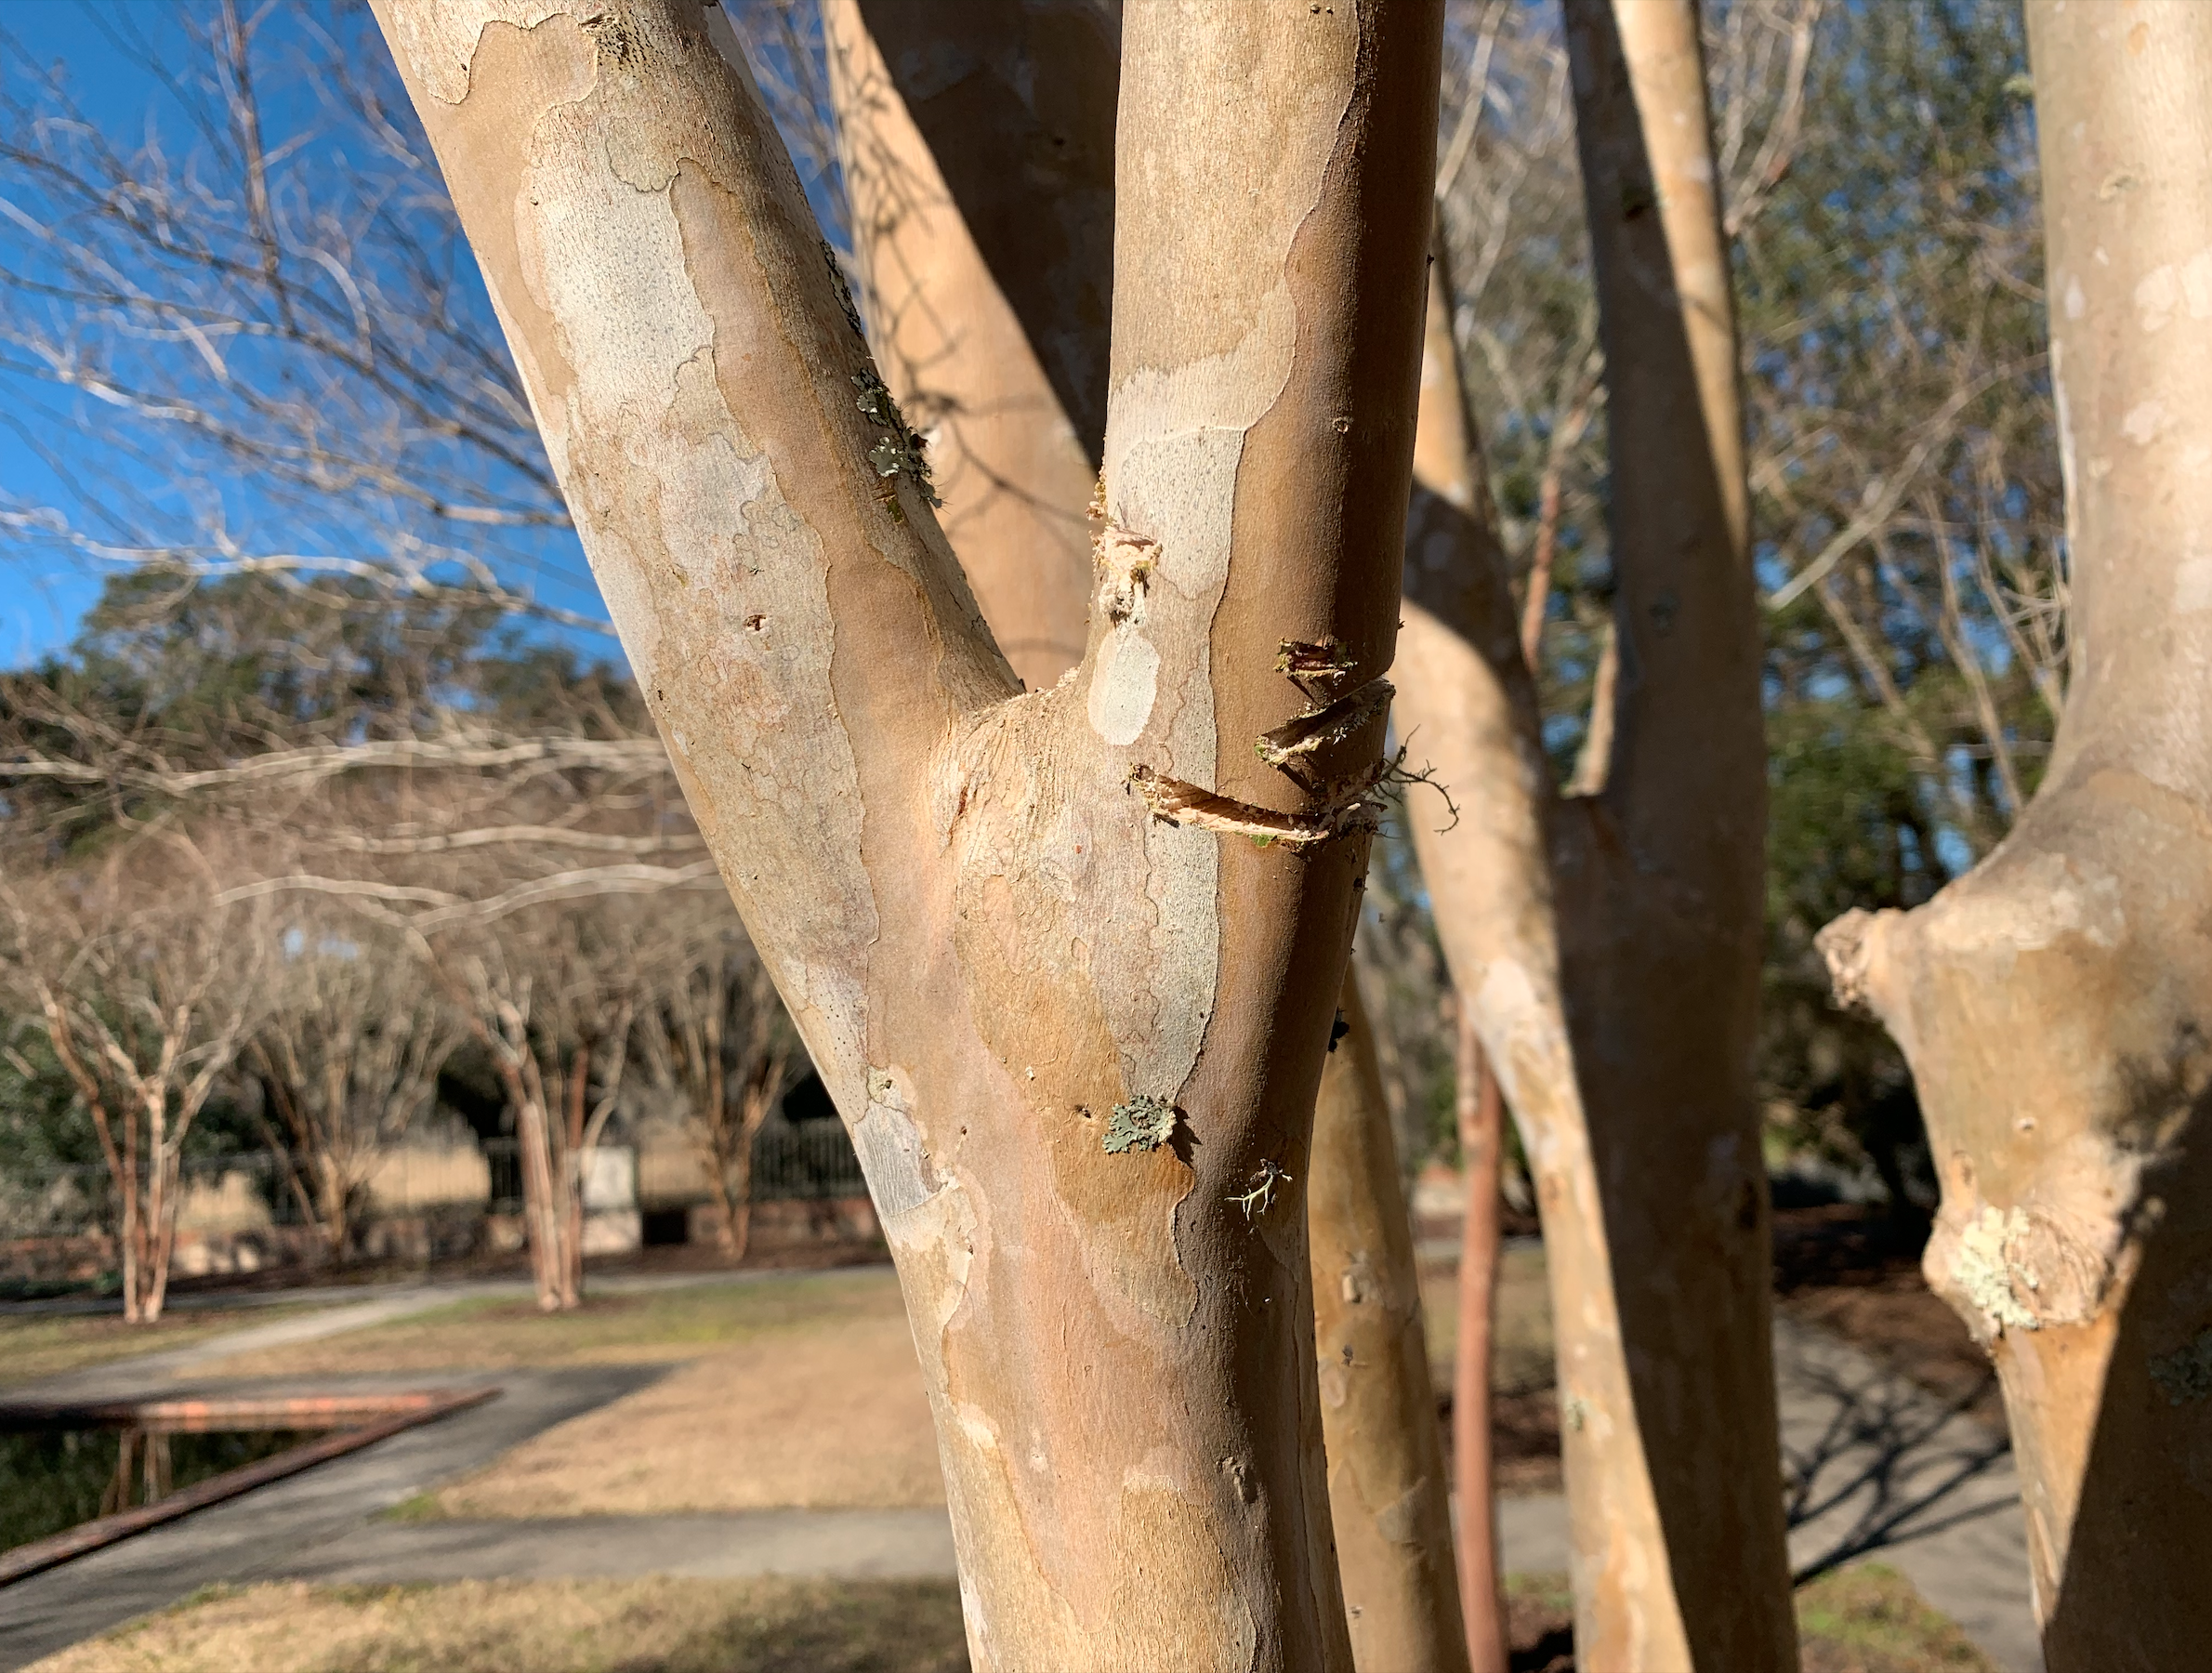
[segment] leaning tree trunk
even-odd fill
[[[1340,1003],[1345,1028],[1324,1070],[1315,1114],[1308,1203],[1319,1374],[1328,1461],[1329,1500],[1355,1663],[1362,1673],[1467,1673],[1470,1660],[1455,1564],[1449,1481],[1442,1453],[1409,1219],[1370,1027],[1355,979],[1348,969]],[[1481,1505],[1461,1505],[1462,1520],[1489,1517],[1487,1494]]]
[[[1496,1288],[1501,1242],[1500,1198],[1503,1127],[1502,1095],[1466,1007],[1455,1007],[1455,1113],[1463,1176],[1463,1227],[1458,1271],[1453,1410],[1454,1471],[1460,1513],[1459,1585],[1466,1610],[1468,1653],[1475,1673],[1507,1673],[1508,1652],[1501,1605],[1501,1563],[1496,1533],[1492,1391]]]
[[[1030,690],[1047,689],[1083,658],[1092,581],[1091,530],[1086,517],[1104,439],[1113,273],[1113,154],[1119,55],[1119,6],[1099,0],[825,0],[827,54],[870,344],[908,418],[928,433],[943,527],[1000,648]]]
[[[1841,998],[1868,1003],[1900,1041],[1914,1071],[1943,1192],[1926,1271],[1994,1353],[2021,1466],[2035,1603],[2052,1673],[2201,1666],[2212,1609],[2205,1579],[2212,1540],[2212,9],[2179,0],[2126,6],[2028,7],[2047,242],[2052,374],[2067,497],[2072,681],[2043,784],[1998,850],[1920,910],[1847,915],[1822,936]]]
[[[1326,1531],[1302,1203],[1294,1183],[1248,1225],[1232,1200],[1266,1164],[1299,1176],[1365,850],[1363,796],[1379,776],[1380,679],[1393,639],[1441,40],[1438,0],[1297,12],[1246,0],[1130,5],[1126,18],[1102,596],[1073,679],[1024,697],[938,530],[919,444],[876,373],[788,160],[742,66],[712,46],[692,0],[543,0],[515,27],[493,0],[379,0],[378,11],[454,190],[597,575],[704,835],[852,1133],[900,1270],[939,1430],[973,1657],[979,1668],[1344,1668],[1350,1657]]]
[[[1113,7],[1031,0],[949,0],[926,11],[880,0],[834,0],[828,10],[833,86],[871,330],[895,393],[917,414],[943,414],[936,433],[945,529],[995,636],[1032,689],[1054,685],[1082,654],[1059,625],[1086,619],[1094,577],[1086,518],[1105,403],[1118,20]],[[1345,1367],[1323,1355],[1323,1431],[1332,1483],[1396,1484],[1373,1512],[1332,1498],[1356,1666],[1369,1673],[1415,1666],[1462,1666],[1449,1514],[1425,1359],[1404,1368],[1396,1349],[1361,1358],[1359,1399],[1343,1400]],[[1332,1058],[1315,1118],[1335,1140],[1314,1154],[1309,1193],[1322,1336],[1345,1313],[1339,1244],[1356,1231],[1365,1290],[1389,1311],[1359,1311],[1367,1337],[1403,1324],[1399,1309],[1418,1303],[1410,1234],[1385,1237],[1379,1228],[1406,1218],[1387,1123],[1330,1119],[1361,1087],[1350,1065],[1373,1060],[1365,1032]],[[1439,1495],[1436,1516],[1416,1513],[1405,1496],[1425,1480]],[[994,357],[957,351],[960,344],[1013,343],[1020,350]]]
[[[1580,1654],[1593,1666],[1679,1669],[1795,1665],[1771,1363],[1767,1208],[1749,1066],[1760,953],[1764,762],[1758,685],[1760,642],[1748,559],[1731,301],[1716,193],[1694,7],[1688,0],[1569,0],[1569,41],[1607,358],[1617,633],[1625,676],[1593,731],[1613,726],[1610,764],[1592,796],[1555,798],[1442,301],[1432,308],[1398,705],[1399,725],[1464,806],[1453,830],[1416,820],[1415,839],[1447,956],[1516,1118],[1538,1192],[1557,1332]]]

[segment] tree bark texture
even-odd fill
[[[2028,10],[2045,204],[2052,361],[2071,551],[2070,683],[2049,768],[2010,836],[1973,871],[1914,912],[1847,915],[1822,937],[1841,998],[1866,1003],[1897,1037],[1912,1065],[1943,1192],[1925,1270],[1995,1356],[2021,1466],[2037,1612],[2053,1673],[2180,1667],[2203,1661],[2212,1517],[2212,484],[2204,466],[2212,450],[2212,10],[2174,0],[2124,7],[2034,4]]]
[[[1558,1344],[1580,1652],[1592,1666],[1664,1670],[1795,1665],[1772,1377],[1767,1208],[1750,1067],[1760,951],[1764,757],[1728,267],[1715,193],[1695,8],[1685,0],[1570,0],[1568,32],[1606,350],[1619,664],[1611,765],[1599,795],[1555,797],[1442,298],[1432,300],[1400,662],[1399,731],[1461,804],[1456,826],[1416,815],[1414,834],[1449,964],[1521,1131],[1542,1210]]]
[[[1120,7],[1103,0],[828,0],[823,9],[843,169],[862,270],[869,342],[909,419],[929,433],[932,466],[945,504],[940,520],[1002,651],[1030,690],[1047,688],[1083,657],[1092,576],[1089,506],[1104,437],[1112,291],[1114,144]]]
[[[794,174],[746,74],[691,0],[379,0],[378,11],[453,187],[597,575],[704,835],[852,1134],[901,1272],[941,1439],[973,1659],[980,1669],[1344,1668],[1350,1654],[1325,1522],[1302,1200],[1294,1182],[1249,1222],[1233,1200],[1266,1163],[1298,1177],[1365,853],[1360,788],[1378,771],[1380,711],[1325,709],[1278,667],[1285,645],[1324,645],[1347,696],[1370,691],[1390,658],[1439,72],[1441,7],[1430,1],[1284,13],[1253,1],[1131,5],[1125,17],[1101,595],[1074,678],[1025,697],[938,528],[910,429],[889,405]],[[1302,744],[1296,777],[1260,755]]]
[[[1458,1286],[1453,1412],[1455,1479],[1460,1512],[1459,1578],[1466,1615],[1468,1654],[1474,1673],[1507,1673],[1508,1655],[1502,1610],[1495,1508],[1492,1394],[1496,1284],[1500,1247],[1500,1189],[1503,1143],[1503,1100],[1466,1007],[1455,1015],[1455,1118],[1462,1160],[1464,1213]]]
[[[1111,297],[1068,252],[1111,249],[1113,94],[1120,70],[1117,9],[990,1],[930,7],[845,1],[829,10],[841,147],[856,199],[855,246],[868,273],[869,332],[902,396],[928,411],[1007,412],[1026,419],[994,432],[995,468],[943,477],[943,524],[992,629],[1032,690],[1054,685],[1082,653],[1053,624],[1086,620],[1092,583],[1090,538],[1073,510],[1086,494],[1099,437],[1086,426],[1037,428],[1040,415],[1104,414]],[[1366,1100],[1376,1037],[1362,1018],[1324,1071],[1308,1200],[1320,1337],[1362,1347],[1355,1370],[1322,1352],[1323,1432],[1354,1661],[1364,1673],[1464,1665],[1446,1484],[1418,1313],[1418,1284],[1389,1122]],[[1019,350],[988,359],[954,352],[960,335],[980,342],[1019,340]],[[963,404],[930,393],[957,378],[972,392]],[[1060,520],[1040,522],[1036,508],[1059,508]],[[1080,472],[1065,468],[1073,434]],[[1494,1610],[1483,1617],[1502,1646]]]
[[[1470,1666],[1454,1555],[1449,1480],[1442,1453],[1410,1225],[1370,1026],[1354,976],[1347,970],[1340,1007],[1346,1028],[1324,1067],[1316,1111],[1307,1203],[1330,1506],[1355,1664],[1361,1673],[1464,1673]],[[1487,1516],[1487,1497],[1462,1516]]]

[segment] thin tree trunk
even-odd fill
[[[868,336],[887,382],[912,421],[928,432],[944,529],[1001,650],[1030,690],[1048,688],[1083,657],[1092,579],[1091,531],[1086,518],[1103,443],[1113,272],[1113,153],[1119,57],[1119,7],[1102,0],[827,0],[823,9],[844,175],[862,270]]]
[[[1604,794],[1573,804],[1585,816],[1563,829],[1562,876],[1576,876],[1564,946],[1576,1060],[1589,1108],[1635,1404],[1665,1539],[1690,1665],[1704,1668],[1795,1665],[1771,1340],[1771,1251],[1758,1102],[1751,1075],[1763,942],[1766,754],[1760,684],[1763,641],[1752,568],[1730,261],[1718,204],[1696,8],[1691,0],[1568,1],[1569,40],[1606,363],[1619,691]]]
[[[1284,14],[1256,0],[1127,8],[1118,144],[1112,400],[1104,449],[1105,587],[1075,678],[1023,698],[937,527],[914,436],[876,380],[791,167],[742,68],[710,50],[691,3],[551,0],[516,28],[482,4],[378,0],[378,12],[454,192],[596,572],[702,830],[853,1135],[900,1271],[941,1440],[973,1660],[979,1669],[1343,1669],[1350,1651],[1328,1546],[1302,1197],[1295,1185],[1248,1226],[1232,1200],[1265,1162],[1299,1176],[1366,847],[1358,801],[1380,768],[1376,691],[1397,620],[1391,576],[1402,534],[1442,33],[1438,0]],[[1285,643],[1314,646],[1351,707],[1331,716],[1279,667]],[[1255,748],[1311,747],[1295,776]]]
[[[1328,1459],[1329,1500],[1355,1665],[1360,1673],[1467,1673],[1470,1657],[1454,1561],[1449,1485],[1431,1382],[1413,1241],[1370,1026],[1353,973],[1347,969],[1340,1004],[1346,1028],[1323,1072],[1316,1111],[1308,1208],[1323,1423]],[[1503,1673],[1502,1653],[1476,1667]],[[1496,1627],[1494,1609],[1481,1609],[1473,1613]]]
[[[566,1093],[566,1123],[555,1177],[560,1195],[561,1239],[560,1267],[562,1307],[570,1310],[580,1304],[583,1286],[582,1249],[585,1210],[583,1169],[585,1166],[584,1140],[592,1050],[589,1041],[580,1043],[573,1056]]]
[[[553,1167],[543,1097],[519,1074],[507,1074],[509,1095],[516,1110],[517,1146],[523,1188],[526,1235],[538,1306],[545,1311],[560,1311],[563,1305],[560,1283],[559,1219],[554,1200]]]
[[[1590,1666],[1666,1670],[1795,1665],[1772,1382],[1766,1203],[1749,1068],[1760,949],[1764,762],[1758,681],[1760,644],[1746,545],[1732,327],[1693,9],[1685,0],[1568,0],[1568,29],[1606,349],[1621,677],[1604,794],[1561,803],[1552,797],[1516,619],[1441,303],[1432,308],[1397,716],[1462,808],[1456,827],[1416,818],[1414,832],[1449,963],[1520,1128],[1539,1200],[1559,1345],[1564,1460],[1574,1548],[1578,1653]]]
[[[181,1128],[174,1137],[167,1132],[168,1092],[165,1087],[150,1101],[149,1143],[149,1204],[145,1219],[150,1255],[140,1271],[147,1296],[140,1311],[143,1322],[157,1323],[163,1312],[173,1254],[181,1188]]]
[[[1452,976],[1519,1126],[1544,1227],[1547,1283],[1557,1334],[1564,1475],[1569,1503],[1578,1644],[1594,1667],[1680,1668],[1690,1666],[1628,1374],[1598,1167],[1569,1031],[1548,833],[1558,816],[1508,578],[1450,331],[1442,262],[1433,271],[1399,672],[1397,723],[1459,803],[1456,823],[1414,803],[1413,836]]]
[[[142,1188],[139,1165],[139,1114],[136,1110],[125,1112],[122,1179],[123,1284],[126,1324],[151,1323],[144,1314],[141,1281],[147,1263],[143,1235]]]
[[[1465,1209],[1458,1282],[1454,1406],[1454,1466],[1459,1513],[1459,1581],[1466,1606],[1468,1654],[1474,1673],[1507,1673],[1508,1651],[1501,1604],[1501,1573],[1495,1526],[1492,1386],[1495,1302],[1500,1235],[1499,1192],[1503,1130],[1502,1097],[1472,1021],[1463,1006],[1456,1021],[1455,1112],[1462,1160]]]
[[[2212,490],[2202,462],[2212,443],[2212,9],[2174,0],[2072,7],[2035,0],[2027,10],[2045,205],[2054,390],[2067,498],[2072,669],[2056,745],[2040,786],[2004,844],[1922,909],[1846,916],[1821,937],[1842,998],[1868,1003],[1903,1046],[1914,1072],[1942,1190],[1926,1271],[1994,1353],[2021,1469],[2035,1604],[2051,1673],[2121,1673],[2201,1665],[2207,1628],[2206,1556],[2212,1543],[2212,560],[2204,556]]]

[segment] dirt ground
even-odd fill
[[[1774,1235],[1777,1304],[1785,1314],[1843,1337],[1891,1369],[1987,1423],[2002,1426],[2005,1420],[1993,1365],[1955,1311],[1929,1289],[1918,1266],[1926,1227],[1849,1205],[1776,1213]]]
[[[271,1357],[288,1367],[313,1354],[323,1363],[420,1365],[464,1352],[481,1364],[496,1350],[510,1363],[692,1360],[651,1388],[546,1432],[467,1480],[404,1506],[402,1515],[509,1518],[806,1507],[894,1507],[943,1503],[934,1440],[912,1342],[890,1274],[851,1272],[794,1285],[810,1298],[787,1311],[744,1289],[678,1292],[592,1315],[549,1320],[511,1303],[418,1320]],[[1541,1250],[1508,1250],[1501,1277],[1495,1409],[1501,1490],[1510,1495],[1558,1490],[1558,1412]],[[1424,1280],[1438,1386],[1448,1397],[1455,1281],[1448,1271]],[[717,1350],[703,1343],[694,1312],[744,1340]],[[742,1297],[744,1318],[723,1315]]]
[[[546,1431],[412,1509],[454,1516],[505,1518],[804,1508],[930,1506],[945,1502],[938,1456],[918,1366],[905,1319],[894,1311],[887,1316],[850,1316],[834,1329],[783,1333],[701,1359],[644,1390]]]

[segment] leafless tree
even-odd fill
[[[709,911],[665,916],[664,929],[674,930],[648,951],[653,982],[638,1013],[641,1052],[647,1074],[681,1096],[685,1129],[722,1215],[718,1244],[731,1258],[743,1258],[750,1242],[753,1154],[758,1135],[789,1084],[794,1061],[803,1061],[803,1051],[765,968],[750,947],[735,916]]]
[[[250,911],[226,904],[205,848],[173,830],[123,845],[91,864],[31,868],[12,863],[0,890],[0,979],[12,1003],[36,1017],[97,1133],[120,1209],[119,1239],[125,1318],[134,1324],[157,1321],[164,1308],[177,1229],[183,1145],[191,1127],[256,1020],[252,1010],[265,928]]]
[[[389,933],[352,914],[334,913],[310,899],[270,916],[276,943],[259,970],[268,994],[243,1053],[243,1068],[261,1089],[272,1146],[286,1161],[287,1180],[307,1222],[320,1231],[327,1258],[337,1261],[351,1254],[367,1186],[378,1161],[435,1100],[438,1074],[462,1035],[462,1023],[442,994],[422,980],[408,951]]]

